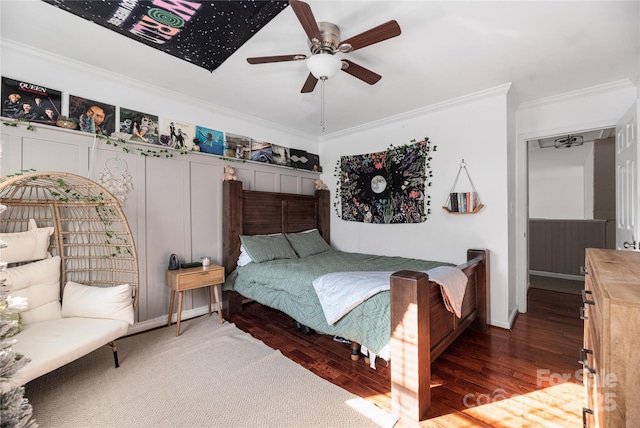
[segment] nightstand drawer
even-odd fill
[[[224,283],[225,279],[224,272],[224,268],[217,266],[208,266],[206,267],[198,267],[182,269],[171,271],[167,271],[167,285],[172,289],[178,291],[184,291],[202,287],[206,285],[215,285]]]
[[[186,274],[180,277],[177,290],[179,291],[188,290],[201,287],[203,283],[207,283],[211,285],[223,283],[224,281],[223,269],[208,271],[204,271]]]

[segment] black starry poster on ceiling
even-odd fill
[[[246,42],[288,5],[288,1],[215,1],[201,2],[178,0],[161,0],[87,1],[65,0],[43,0],[45,2],[171,55],[211,71],[215,70],[234,52]]]

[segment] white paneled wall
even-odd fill
[[[230,162],[219,157],[195,152],[183,156],[176,152],[172,158],[148,156],[142,156],[136,148],[155,150],[161,146],[126,144],[133,149],[128,153],[88,134],[45,126],[37,126],[30,132],[23,123],[16,127],[3,127],[0,134],[2,147],[2,175],[11,175],[27,169],[42,171],[63,171],[85,176],[99,182],[106,160],[116,158],[124,160],[133,182],[133,189],[128,193],[122,206],[136,242],[140,266],[140,302],[137,313],[137,323],[129,331],[134,332],[166,324],[170,292],[165,283],[165,276],[170,254],[176,253],[182,261],[199,261],[201,256],[211,256],[213,264],[222,261],[222,246],[219,238],[222,232],[221,195],[224,164],[235,166],[238,179],[243,181],[244,188],[268,191],[313,194],[318,173],[253,162]],[[183,319],[204,313],[207,309],[205,289],[186,292]]]

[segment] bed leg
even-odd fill
[[[241,313],[242,311],[242,296],[238,293],[234,291],[224,291],[222,300],[223,312],[226,316],[234,314]]]
[[[117,368],[119,367],[119,363],[117,351],[116,341],[115,340],[111,342],[107,345],[112,348],[114,359],[115,367]]]
[[[350,343],[351,357],[352,361],[358,361],[360,357],[360,345],[352,340],[351,345]]]

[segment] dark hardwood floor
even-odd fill
[[[582,342],[582,322],[577,314],[582,303],[580,296],[539,289],[529,289],[529,312],[519,315],[511,331],[493,327],[486,334],[468,330],[432,364],[432,404],[428,417],[419,426],[468,427],[576,427],[581,425],[582,393],[581,366],[578,362],[578,351]],[[354,362],[350,359],[349,345],[335,342],[332,336],[318,334],[307,336],[295,329],[291,317],[256,303],[248,303],[241,314],[233,315],[229,320],[273,348],[327,380],[390,411],[390,370],[385,361],[377,359],[376,370],[370,369],[363,360]]]

